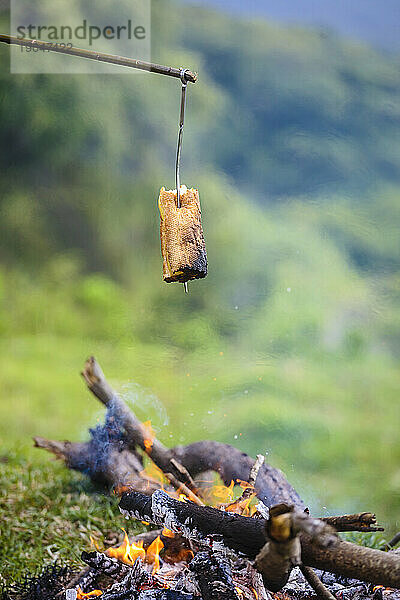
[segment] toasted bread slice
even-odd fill
[[[180,209],[177,205],[177,190],[167,190],[163,187],[160,191],[159,200],[159,207],[161,219],[160,225],[161,247],[161,252],[163,259],[163,278],[165,282],[184,282],[195,279],[204,278],[207,274],[207,260],[205,242],[201,222],[201,213],[198,190],[194,189],[187,189],[185,185],[180,187]]]

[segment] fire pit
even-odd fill
[[[81,554],[86,569],[70,577],[62,572],[51,596],[46,589],[46,573],[32,583],[29,594],[13,597],[43,600],[50,598],[73,600],[96,597],[106,600],[132,599],[137,600],[252,600],[256,599],[297,600],[312,598],[347,600],[366,598],[377,600],[400,598],[400,556],[394,551],[384,551],[363,547],[343,541],[337,536],[340,531],[378,531],[375,514],[367,513],[317,519],[312,517],[299,496],[280,471],[265,463],[262,454],[255,460],[231,446],[212,441],[205,441],[169,449],[157,440],[149,422],[142,424],[109,384],[95,358],[86,362],[83,376],[90,390],[107,408],[105,424],[90,430],[91,438],[87,443],[59,442],[36,437],[35,444],[63,459],[68,467],[79,471],[120,496],[119,508],[126,519],[137,519],[156,528],[130,540],[125,532],[121,545],[102,551],[98,548]],[[152,469],[145,468],[145,460],[151,460]],[[215,472],[223,482],[215,484]]]

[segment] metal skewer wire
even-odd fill
[[[63,54],[73,55],[79,57],[113,64],[157,73],[178,78],[182,81],[180,117],[176,161],[176,175],[177,205],[179,209],[181,205],[180,198],[180,160],[184,123],[186,98],[187,86],[188,82],[196,83],[197,79],[197,74],[185,68],[178,69],[125,57],[102,53],[74,47],[63,47],[41,40],[23,39],[6,34],[0,34],[0,43],[23,46],[36,47]],[[183,283],[185,293],[188,293],[188,281]]]
[[[175,173],[177,196],[177,207],[180,208],[181,206],[180,191],[180,161],[183,137],[185,113],[186,98],[187,88],[186,69],[181,69],[181,76],[180,76],[182,84],[181,91],[181,97],[180,114],[177,149],[176,158]],[[183,284],[185,293],[188,294],[188,283],[186,280]]]

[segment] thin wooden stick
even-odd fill
[[[386,551],[388,551],[394,548],[400,541],[400,532],[398,532],[389,542],[385,543],[381,549],[381,550]]]
[[[177,492],[185,495],[193,502],[199,506],[204,506],[204,504],[200,498],[183,483],[178,480],[173,474],[169,473],[164,473],[165,477],[169,480],[172,485],[177,491]]]
[[[329,591],[311,568],[302,564],[299,567],[303,575],[306,580],[316,593],[319,600],[336,600],[335,596]]]
[[[367,512],[338,516],[322,517],[321,520],[332,526],[338,531],[342,532],[349,531],[369,532],[380,531],[384,531],[384,528],[377,525],[376,516],[375,514]]]
[[[0,42],[10,45],[15,45],[29,47],[36,47],[43,50],[60,53],[111,64],[128,67],[160,74],[182,79],[182,76],[188,82],[195,83],[197,80],[197,74],[187,69],[182,69],[170,67],[121,56],[109,54],[73,47],[62,47],[51,42],[47,41],[22,38],[5,34],[0,34]]]

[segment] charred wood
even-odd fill
[[[190,503],[180,502],[168,496],[165,492],[158,490],[150,497],[137,493],[127,493],[122,496],[119,510],[128,516],[160,525],[165,524],[168,528],[181,533],[186,537],[205,541],[211,534],[221,534],[225,545],[253,560],[267,541],[264,533],[266,521],[262,519],[255,519],[221,511],[210,507],[200,507]],[[303,564],[351,578],[395,588],[400,588],[400,556],[395,554],[372,549],[341,541],[332,548],[322,548],[317,546],[308,534],[300,533],[302,560]]]
[[[185,593],[171,589],[158,590],[147,590],[143,591],[138,595],[137,600],[194,600],[194,595]]]
[[[114,583],[102,596],[102,600],[114,600],[133,597],[137,595],[137,592],[145,585],[152,583],[152,578],[143,567],[139,558],[134,564],[127,574],[123,577],[122,581]]]
[[[151,497],[135,492],[123,494],[119,506],[121,512],[126,516],[159,525],[163,525],[188,539],[192,539],[199,542],[206,542],[209,537],[215,534],[222,535],[224,544],[234,550],[239,551],[251,558],[255,557],[265,542],[264,527],[265,521],[238,516],[234,513],[226,512],[207,506],[198,506],[190,502],[181,502],[171,497],[162,490],[157,490]]]
[[[203,600],[239,600],[239,597],[235,589],[232,577],[231,569],[227,560],[215,553],[207,552],[198,552],[189,565],[190,569],[195,575]]]
[[[97,551],[89,552],[83,551],[81,557],[84,562],[94,570],[113,579],[122,579],[133,573],[137,580],[142,584],[147,583],[149,584],[153,581],[151,575],[144,570],[138,560],[131,566]]]

